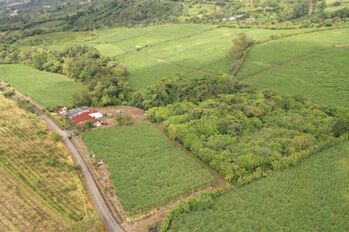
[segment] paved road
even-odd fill
[[[92,176],[80,154],[68,137],[67,132],[61,129],[57,126],[53,120],[52,120],[42,112],[39,112],[41,118],[46,121],[46,122],[51,129],[61,135],[63,141],[72,155],[77,165],[81,166],[81,173],[85,181],[85,184],[90,197],[107,230],[110,232],[124,232],[124,230],[113,217],[102,196],[98,189],[98,188]]]

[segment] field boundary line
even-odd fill
[[[202,71],[216,75],[219,75],[219,73],[214,72],[210,70],[205,69],[201,67],[196,68],[188,66],[177,64],[179,63],[172,62],[165,59],[163,59],[147,54],[140,52],[139,53],[143,55],[151,58],[155,60],[161,60],[165,62],[167,64],[176,66],[182,68],[188,69],[188,72],[185,73],[190,73],[198,71]]]
[[[285,66],[289,64],[296,63],[294,62],[300,61],[309,56],[310,56],[321,53],[327,50],[331,50],[334,48],[330,47],[325,48],[319,49],[318,50],[307,53],[284,61],[271,66],[261,70],[255,73],[251,74],[238,78],[238,80],[244,80],[252,77],[259,76],[272,70],[279,67]]]
[[[211,27],[213,28],[206,29],[199,32],[183,36],[171,39],[161,41],[147,45],[146,45],[139,49],[138,52],[145,49],[150,48],[151,48],[160,44],[166,43],[178,40],[182,40],[183,39],[188,38],[202,34],[213,30],[215,30],[219,27]],[[132,53],[137,52],[137,51],[134,47],[133,49],[128,50],[122,53],[115,55],[114,57],[118,58],[118,57]],[[144,34],[150,33],[150,31],[146,33]],[[138,36],[135,38],[139,37],[141,36]]]

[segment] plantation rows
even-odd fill
[[[35,200],[28,196],[23,187],[18,185],[10,178],[8,173],[0,167],[0,214],[0,231],[8,232],[13,231],[33,231],[35,228],[35,231],[54,231],[65,231],[64,225],[63,225],[52,218],[46,210]]]
[[[23,111],[15,107],[11,101],[2,98],[3,102],[0,107],[1,112],[0,121],[1,126],[0,131],[0,142],[2,146],[0,153],[0,164],[5,166],[24,183],[35,192],[53,208],[66,217],[72,220],[79,220],[83,218],[85,213],[84,205],[85,207],[84,197],[81,193],[81,186],[67,155],[61,144],[52,141],[50,132],[48,132],[44,125],[36,115],[29,115]]]
[[[156,128],[149,123],[139,123],[131,126],[108,128],[97,128],[84,133],[82,137],[91,153],[102,159],[106,164],[110,173],[110,178],[115,188],[115,191],[125,211],[131,215],[135,215],[165,204],[198,188],[203,187],[211,183],[213,179],[209,172],[187,156],[179,149],[173,147],[169,140]]]
[[[349,142],[346,141],[311,157],[295,167],[274,174],[266,178],[241,188],[230,191],[215,200],[212,206],[200,208],[189,213],[180,214],[172,223],[168,231],[192,232],[197,231],[203,232],[208,231],[277,231],[281,232],[292,231],[323,231],[330,232],[349,231],[349,206],[348,201],[349,171]]]

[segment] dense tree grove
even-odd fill
[[[236,85],[232,79],[226,76],[223,76],[218,78],[210,77],[206,77],[198,79],[189,79],[180,75],[177,77],[163,80],[156,84],[152,86],[145,89],[141,89],[134,94],[132,101],[132,105],[143,108],[144,109],[148,109],[152,107],[161,106],[181,101],[199,102],[208,98],[211,98],[220,94],[229,93],[234,93],[245,86],[240,85]]]
[[[337,118],[330,115],[319,107],[300,97],[285,97],[267,90],[246,89],[230,94],[224,94],[195,103],[188,101],[179,102],[162,107],[155,107],[148,111],[149,116],[153,122],[161,122],[168,134],[179,142],[211,167],[219,172],[229,181],[233,183],[243,184],[264,175],[267,171],[282,168],[293,164],[304,156],[323,149],[337,141],[332,131]],[[347,131],[347,126],[343,126],[341,121],[340,132]],[[193,92],[194,99],[196,94]]]

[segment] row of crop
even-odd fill
[[[7,124],[5,128],[3,126],[1,129],[2,139],[2,143],[6,144],[10,150],[7,155],[2,157],[3,161],[7,163],[7,166],[12,168],[12,170],[35,191],[49,202],[60,211],[66,211],[71,217],[76,219],[81,218],[81,213],[82,199],[74,199],[74,196],[69,194],[64,190],[70,188],[67,184],[70,176],[66,174],[70,171],[63,164],[63,169],[60,167],[50,167],[47,163],[48,158],[52,155],[52,152],[46,149],[50,149],[51,145],[41,140],[44,144],[40,144],[38,139],[34,142],[32,138],[37,138],[37,134],[32,126],[27,126],[35,124],[35,121],[27,120],[29,121],[19,120],[19,122],[16,126],[12,126],[15,124]],[[49,181],[45,178],[49,175],[55,179],[55,181]],[[22,126],[23,128],[16,127],[17,126]],[[21,147],[17,148],[20,143]],[[50,199],[58,199],[54,201]]]
[[[0,228],[6,228],[6,231],[14,231],[20,228],[27,228],[34,225],[39,225],[44,221],[50,221],[48,214],[41,209],[38,205],[27,197],[22,193],[22,189],[18,186],[12,181],[6,177],[6,174],[1,173],[0,180],[0,192],[2,196],[3,203],[0,206],[0,224],[4,225]]]
[[[8,154],[12,154],[0,157],[1,162],[29,187],[38,194],[54,208],[58,211],[64,214],[69,215],[73,219],[77,219],[81,217],[82,211],[81,207],[82,205],[81,198],[79,201],[75,201],[69,193],[62,191],[62,187],[67,186],[63,179],[58,178],[54,175],[55,181],[48,179],[44,177],[42,172],[35,170],[38,167],[28,166],[26,162],[22,160],[22,156],[12,156],[15,152],[15,150],[11,150]],[[58,174],[54,172],[53,175]]]

